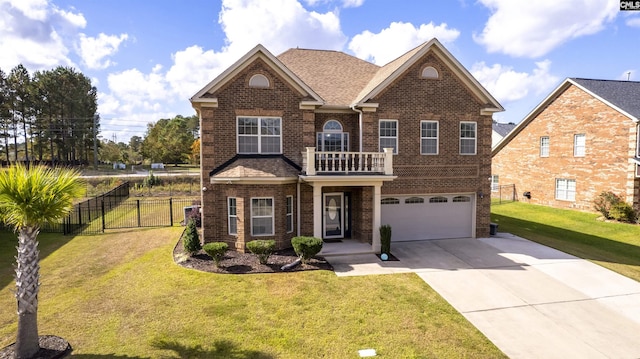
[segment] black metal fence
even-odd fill
[[[491,204],[499,204],[513,202],[518,200],[517,195],[515,184],[511,184],[509,185],[502,185],[493,187],[491,193]]]
[[[66,235],[77,234],[96,234],[103,233],[107,230],[115,229],[171,226],[183,223],[186,214],[194,208],[200,208],[193,203],[200,202],[190,198],[176,198],[155,199],[151,198],[137,199],[129,198],[129,182],[125,183],[99,196],[94,197],[75,205],[72,211],[64,218],[62,222],[50,225],[41,226],[41,232],[62,233]],[[0,222],[0,230],[4,226]]]

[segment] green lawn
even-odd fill
[[[256,275],[225,275],[196,272],[174,264],[171,253],[182,228],[170,228],[133,230],[101,235],[69,237],[41,234],[41,283],[39,318],[39,334],[54,334],[68,339],[74,348],[74,357],[91,359],[112,357],[131,358],[357,358],[359,349],[375,348],[379,358],[503,358],[502,353],[415,274],[384,275],[360,277],[338,277],[331,271],[317,271]],[[16,244],[13,233],[0,232],[0,347],[13,343],[17,325],[11,268]]]
[[[569,210],[557,209],[544,206],[533,205],[519,202],[491,206],[492,221],[499,224],[498,231],[511,233],[591,261],[636,280],[640,282],[640,226],[628,224],[604,222],[596,219],[600,214]]]

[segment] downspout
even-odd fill
[[[299,238],[301,231],[301,221],[300,223],[301,217],[301,213],[300,206],[301,202],[300,198],[301,188],[301,179],[298,177],[297,185],[296,190],[296,199],[297,225],[297,235]]]
[[[363,113],[361,110],[357,109],[355,104],[350,106],[351,109],[359,114],[359,122],[358,120],[359,126],[359,152],[363,152]]]

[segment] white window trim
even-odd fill
[[[424,120],[420,122],[420,151],[422,155],[438,155],[439,153],[439,131],[440,127],[439,125],[439,121],[425,120]],[[435,138],[431,137],[423,137],[422,134],[422,127],[424,123],[435,123],[436,125],[436,136]],[[426,139],[435,139],[436,141],[436,152],[434,153],[425,153],[422,145],[422,141]]]
[[[258,116],[236,116],[236,154],[283,154],[283,121],[282,117]],[[280,127],[279,142],[280,152],[265,152],[263,153],[261,149],[262,145],[262,137],[274,137],[276,136],[261,135],[261,127],[262,119],[279,119],[280,123]],[[258,131],[257,135],[239,135],[239,122],[240,118],[256,118],[258,121]],[[239,137],[258,137],[258,152],[240,152],[239,145]]]
[[[459,131],[459,154],[462,155],[477,155],[478,130],[478,126],[476,121],[462,121],[460,122]],[[474,149],[473,153],[462,153],[462,140],[464,139],[468,140],[472,138],[467,137],[463,138],[462,135],[462,125],[464,124],[474,124],[474,134],[475,136],[473,137],[474,143]]]
[[[492,192],[497,192],[499,189],[499,175],[492,175],[491,178],[491,188]]]
[[[640,123],[636,128],[636,157],[640,157]]]
[[[231,235],[237,235],[237,226],[238,222],[237,217],[238,219],[237,212],[237,201],[236,197],[228,197],[227,200],[228,225],[228,234]],[[231,203],[232,199],[235,203],[235,206],[236,214],[234,215],[231,214]],[[232,219],[235,220],[236,228],[236,232],[232,232],[231,229],[231,225]]]
[[[251,211],[250,215],[251,219],[251,235],[256,237],[265,236],[273,236],[275,231],[275,223],[274,219],[275,205],[273,197],[251,197]],[[271,200],[271,216],[253,216],[253,200],[259,200],[264,199]],[[254,234],[254,225],[253,227],[254,218],[271,218],[271,233],[259,234]]]
[[[540,157],[545,158],[549,157],[550,151],[550,137],[548,136],[541,136],[539,146],[540,144],[540,154],[539,152]],[[546,146],[543,146],[543,139],[547,139],[547,143]],[[546,153],[544,153],[543,149],[546,149]]]
[[[557,180],[556,178],[555,189],[555,199],[558,200],[564,201],[575,202],[575,200],[577,189],[577,185],[576,180],[572,179],[570,179],[558,178]],[[565,195],[564,197],[560,197],[558,196],[559,192],[559,185],[561,181],[563,181],[565,186],[562,190],[564,191]],[[569,192],[569,188],[568,184],[571,182],[575,183],[574,184],[574,187],[573,196],[569,196],[570,190]]]
[[[287,211],[286,214],[286,220],[285,224],[288,226],[289,222],[289,218],[291,218],[290,222],[291,224],[291,228],[286,227],[286,233],[292,233],[294,230],[295,225],[294,222],[294,202],[293,197],[293,195],[286,196],[286,201],[285,206],[288,206],[290,202],[290,212],[288,212],[288,208],[285,207]]]
[[[380,139],[384,137],[385,138],[391,138],[395,139],[395,148],[393,154],[398,154],[399,150],[399,125],[398,120],[390,119],[380,119],[378,125],[378,140],[379,150],[380,152],[384,151],[384,149],[380,144]],[[394,122],[395,124],[396,136],[381,136],[380,133],[380,126],[382,122]]]
[[[574,134],[574,157],[585,157],[586,155],[586,134]],[[578,138],[582,138],[584,143],[582,146],[578,146]],[[578,153],[578,149],[582,149],[582,153]]]

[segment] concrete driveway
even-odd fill
[[[509,234],[501,233],[496,237],[477,239],[455,239],[393,243],[392,252],[400,261],[381,262],[375,255],[369,254],[326,257],[340,276],[383,274],[414,272],[462,314],[510,358],[640,358],[640,283],[615,273],[590,262]]]

